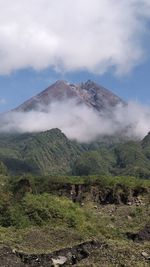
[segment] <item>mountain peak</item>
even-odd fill
[[[89,81],[88,79],[85,83],[84,82],[85,86],[94,86],[96,83],[93,81],[89,79]]]
[[[58,80],[54,83],[57,85],[68,85],[69,83],[65,80]]]
[[[39,109],[39,105],[43,109],[44,109],[53,102],[64,101],[68,101],[71,99],[75,99],[77,103],[84,104],[98,111],[99,111],[113,107],[120,103],[124,103],[119,97],[107,89],[96,83],[94,81],[88,80],[86,82],[78,84],[73,84],[68,82],[64,80],[59,80],[40,93],[32,98],[28,100],[18,107],[15,111],[26,111],[35,110]]]

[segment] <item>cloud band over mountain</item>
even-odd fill
[[[29,132],[34,132],[45,131],[54,128],[59,128],[65,133],[68,138],[82,142],[89,142],[94,140],[101,135],[115,135],[121,134],[128,137],[133,138],[142,138],[149,132],[150,126],[150,108],[132,102],[125,106],[120,104],[113,108],[110,113],[103,112],[99,113],[85,105],[76,103],[75,100],[70,100],[66,102],[54,102],[46,108],[48,109],[42,112],[42,107],[35,111],[21,112],[11,112],[1,115],[0,120],[0,132],[16,132],[20,133]]]

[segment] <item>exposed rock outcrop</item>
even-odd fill
[[[93,250],[97,249],[101,249],[108,246],[104,243],[103,243],[96,241],[88,241],[69,248],[65,248],[48,254],[26,254],[22,252],[14,251],[9,248],[1,248],[0,253],[0,266],[7,267],[7,266],[16,267],[31,267],[29,266],[35,267],[39,266],[40,267],[63,266],[70,266],[74,265],[83,259],[87,258]]]

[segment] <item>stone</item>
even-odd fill
[[[67,262],[67,258],[64,256],[58,256],[58,258],[54,259],[53,257],[52,260],[53,266],[56,267],[63,265]]]
[[[150,257],[147,252],[143,251],[142,251],[141,255],[146,259],[150,259]]]

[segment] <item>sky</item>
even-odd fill
[[[133,100],[150,106],[150,15],[150,0],[61,0],[0,0],[0,113],[9,110],[17,106],[32,96],[35,95],[46,88],[57,80],[67,80],[74,83],[79,83],[91,79],[111,90],[125,100]]]

